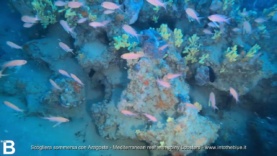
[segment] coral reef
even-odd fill
[[[277,4],[262,11],[242,9],[242,2],[233,0],[202,0],[198,1],[188,0],[170,0],[154,5],[147,1],[139,0],[109,1],[110,5],[106,6],[101,1],[85,0],[73,2],[80,3],[79,7],[67,5],[57,7],[52,0],[34,0],[30,3],[20,0],[21,7],[13,0],[11,4],[24,15],[37,16],[43,28],[47,28],[41,38],[31,36],[28,38],[37,38],[24,44],[22,49],[27,60],[32,60],[47,71],[47,82],[37,86],[28,81],[12,77],[7,81],[0,79],[1,93],[14,96],[21,92],[26,94],[27,107],[30,112],[37,113],[40,108],[47,112],[57,107],[68,112],[85,107],[85,103],[91,104],[91,115],[101,137],[108,139],[130,139],[144,141],[148,144],[163,150],[151,150],[153,155],[167,155],[176,153],[184,155],[202,153],[205,149],[168,149],[168,147],[176,147],[193,146],[198,147],[213,144],[218,137],[219,126],[216,121],[222,122],[219,118],[223,116],[227,102],[219,101],[219,108],[210,115],[206,105],[199,97],[195,98],[190,97],[191,91],[197,92],[198,87],[207,92],[221,93],[219,97],[229,98],[229,89],[234,88],[239,96],[247,94],[264,78],[268,78],[277,73],[276,64],[272,63],[275,55],[276,48],[271,48],[275,40],[268,40],[269,37],[276,37],[276,23],[272,23],[277,17]],[[190,21],[183,15],[185,7],[195,10],[200,14],[190,16],[202,17],[199,23]],[[72,53],[64,52],[59,45],[60,41],[72,48]],[[79,76],[79,80],[72,76],[59,73],[62,69]],[[18,69],[10,68],[5,70],[3,74],[16,73]],[[46,106],[38,108],[34,103],[37,99]],[[141,54],[139,58],[121,57],[126,54],[133,55]],[[61,26],[57,21],[66,21],[66,26]],[[72,37],[68,35],[66,28],[75,34]],[[53,80],[57,86],[49,84],[48,79]],[[95,94],[87,91],[95,88]],[[91,22],[95,22],[97,26],[92,26]],[[128,23],[129,29],[124,28]]]
[[[36,12],[37,17],[38,16],[43,27],[45,28],[50,24],[54,24],[56,21],[56,17],[57,9],[56,7],[51,0],[33,0],[31,4],[32,4],[33,8]]]

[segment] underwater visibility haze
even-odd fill
[[[277,0],[0,0],[0,155],[33,156],[193,156],[243,156],[247,155],[260,156],[277,156]]]

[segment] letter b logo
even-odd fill
[[[1,141],[3,144],[3,154],[7,154],[6,155],[10,154],[14,154],[15,152],[15,150],[14,145],[15,145],[14,141],[10,140],[5,140]]]

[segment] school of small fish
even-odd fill
[[[218,27],[220,23],[230,23],[230,19],[224,15],[218,14],[214,14],[207,17],[211,22],[208,23],[208,28],[203,29],[203,33],[207,35],[212,35],[213,33],[209,28],[213,28]],[[182,73],[168,73],[161,79],[156,79],[157,84],[165,88],[171,88],[170,80],[172,80],[182,76]],[[121,10],[122,6],[112,2],[105,1],[101,3],[101,7],[105,9],[103,13],[106,15],[112,14],[118,10]],[[68,7],[72,9],[77,9],[82,7],[85,5],[81,2],[75,1],[66,1],[58,0],[54,2],[54,6],[61,7]],[[3,74],[6,68],[25,65],[28,62],[25,60],[13,60],[3,64],[0,73],[0,78],[9,75],[7,74]],[[40,21],[40,19],[38,16],[32,17],[34,16],[25,15],[20,18],[24,22],[23,27],[30,28],[34,25]],[[121,55],[121,58],[127,60],[134,60],[139,59],[143,57],[147,57],[144,53],[136,52],[129,52]],[[194,9],[190,8],[184,8],[185,12],[187,16],[190,21],[197,21],[200,25],[200,19],[199,15]],[[84,87],[84,83],[73,73],[69,73],[63,69],[59,69],[58,72],[64,76],[72,79],[80,85]],[[69,122],[69,119],[63,117],[57,116],[51,116],[49,117],[45,117],[43,118],[57,123],[52,127],[55,127],[62,123]],[[135,29],[131,26],[127,24],[123,24],[122,27],[123,31],[131,36],[138,38],[140,36]],[[103,21],[91,21],[88,25],[94,28],[103,28],[107,26],[112,20],[105,20]],[[167,3],[160,0],[145,0],[150,4],[156,7],[162,7],[166,10]],[[253,30],[249,21],[244,21],[242,24],[242,30],[245,34],[251,34]],[[58,21],[62,27],[66,32],[70,34],[74,34],[74,28],[71,28],[67,22],[63,20]],[[210,92],[208,103],[215,110],[217,110],[215,94],[212,92]],[[4,101],[3,103],[10,108],[18,112],[25,112],[14,104],[8,101]],[[229,91],[231,96],[235,99],[236,103],[240,102],[239,101],[238,93],[234,88],[230,87]],[[59,42],[59,47],[65,51],[73,53],[73,49],[63,42]],[[6,41],[6,43],[10,48],[17,49],[23,49],[23,47],[11,41]],[[138,114],[128,110],[124,109],[120,110],[123,115],[130,116],[138,116]],[[56,90],[62,91],[63,90],[53,79],[49,79],[51,86]],[[142,113],[141,115],[145,116],[149,121],[154,122],[158,121],[156,117],[147,113]],[[263,23],[267,21],[267,19],[263,17],[260,17],[254,20],[257,23]],[[77,21],[78,25],[90,20],[88,18],[79,18]],[[221,4],[220,3],[216,4],[212,4],[210,8],[212,10],[217,10]],[[189,103],[185,103],[186,108],[197,109],[195,105]],[[159,50],[162,51],[166,49],[170,44],[165,44],[159,47]],[[238,28],[231,29],[235,32],[240,32],[241,30]],[[247,11],[246,13],[241,13],[247,16]],[[175,5],[176,11],[177,9]]]

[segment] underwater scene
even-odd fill
[[[277,0],[0,0],[0,155],[31,156],[235,156],[277,156]]]

